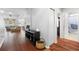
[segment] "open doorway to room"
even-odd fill
[[[57,38],[60,38],[60,17],[58,15],[57,26]]]
[[[68,17],[68,32],[69,36],[68,34],[68,39],[79,42],[79,14],[77,13],[72,13],[74,14],[70,14]]]

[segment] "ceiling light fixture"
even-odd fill
[[[14,13],[10,12],[8,13],[11,15]]]
[[[4,11],[2,10],[0,10],[0,13],[4,13]]]

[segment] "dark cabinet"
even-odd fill
[[[28,30],[26,31],[25,32],[25,36],[31,41],[34,46],[36,45],[36,41],[40,40],[40,32],[38,31],[32,30]]]

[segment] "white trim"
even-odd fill
[[[46,45],[45,48],[48,49],[51,47]]]
[[[0,48],[1,48],[4,41],[4,39],[3,39],[0,44]]]
[[[54,43],[57,43],[57,39],[56,38]]]

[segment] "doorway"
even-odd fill
[[[57,38],[60,38],[60,17],[58,17],[57,26]]]
[[[67,24],[68,24],[67,28],[68,26],[68,33],[67,38],[71,40],[79,42],[79,14],[77,13],[72,13],[74,14],[69,14]]]

